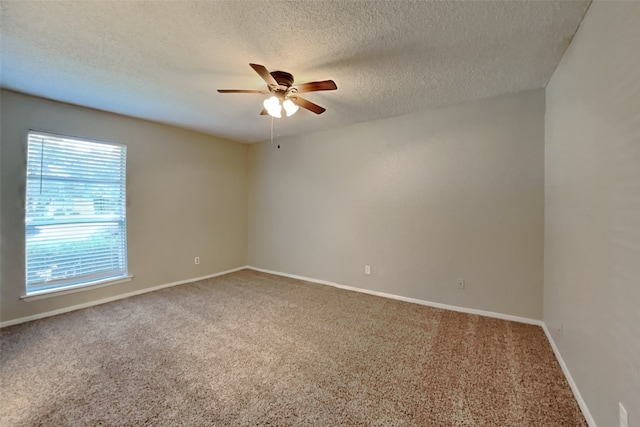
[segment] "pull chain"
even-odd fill
[[[271,142],[273,145],[273,132],[274,122],[274,118],[275,117],[271,116]],[[279,143],[277,146],[278,150],[280,147]]]

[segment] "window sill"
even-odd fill
[[[68,294],[86,291],[95,289],[119,284],[131,281],[133,275],[123,276],[123,277],[107,279],[63,288],[64,289],[52,289],[34,292],[21,296],[21,299],[27,302],[49,298],[60,296]]]

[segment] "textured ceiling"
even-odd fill
[[[297,83],[333,78],[338,86],[338,91],[307,93],[306,98],[328,109],[320,116],[301,110],[291,118],[275,119],[275,133],[284,136],[330,128],[422,110],[431,107],[536,88],[544,88],[587,9],[590,1],[429,2],[389,1],[157,1],[2,1],[1,22],[1,65],[0,84],[5,88],[84,106],[167,123],[247,142],[266,140],[270,133],[271,118],[258,115],[264,95],[216,93],[217,88],[264,89],[265,85],[247,63],[253,62],[265,65],[270,70],[284,70],[293,73]]]

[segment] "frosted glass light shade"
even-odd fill
[[[265,100],[263,104],[269,115],[278,118],[282,118],[282,107],[279,100],[275,95]]]
[[[287,117],[291,116],[297,112],[298,108],[298,106],[289,99],[288,99],[283,102],[283,106]]]

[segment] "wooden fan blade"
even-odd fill
[[[265,67],[262,65],[250,63],[249,65],[252,67],[269,86],[277,86],[278,84],[277,82]]]
[[[261,90],[241,90],[223,89],[219,89],[218,92],[221,93],[250,93],[265,94],[268,92]]]
[[[267,110],[263,108],[263,109],[260,113],[260,115],[268,115],[268,114]]]
[[[290,99],[297,105],[300,107],[304,108],[317,114],[321,114],[326,111],[326,109],[305,99],[301,97],[291,97]]]
[[[306,83],[296,86],[297,92],[300,93],[310,92],[317,91],[321,91],[336,90],[337,86],[333,80],[326,80],[324,81],[318,81],[314,82]]]

